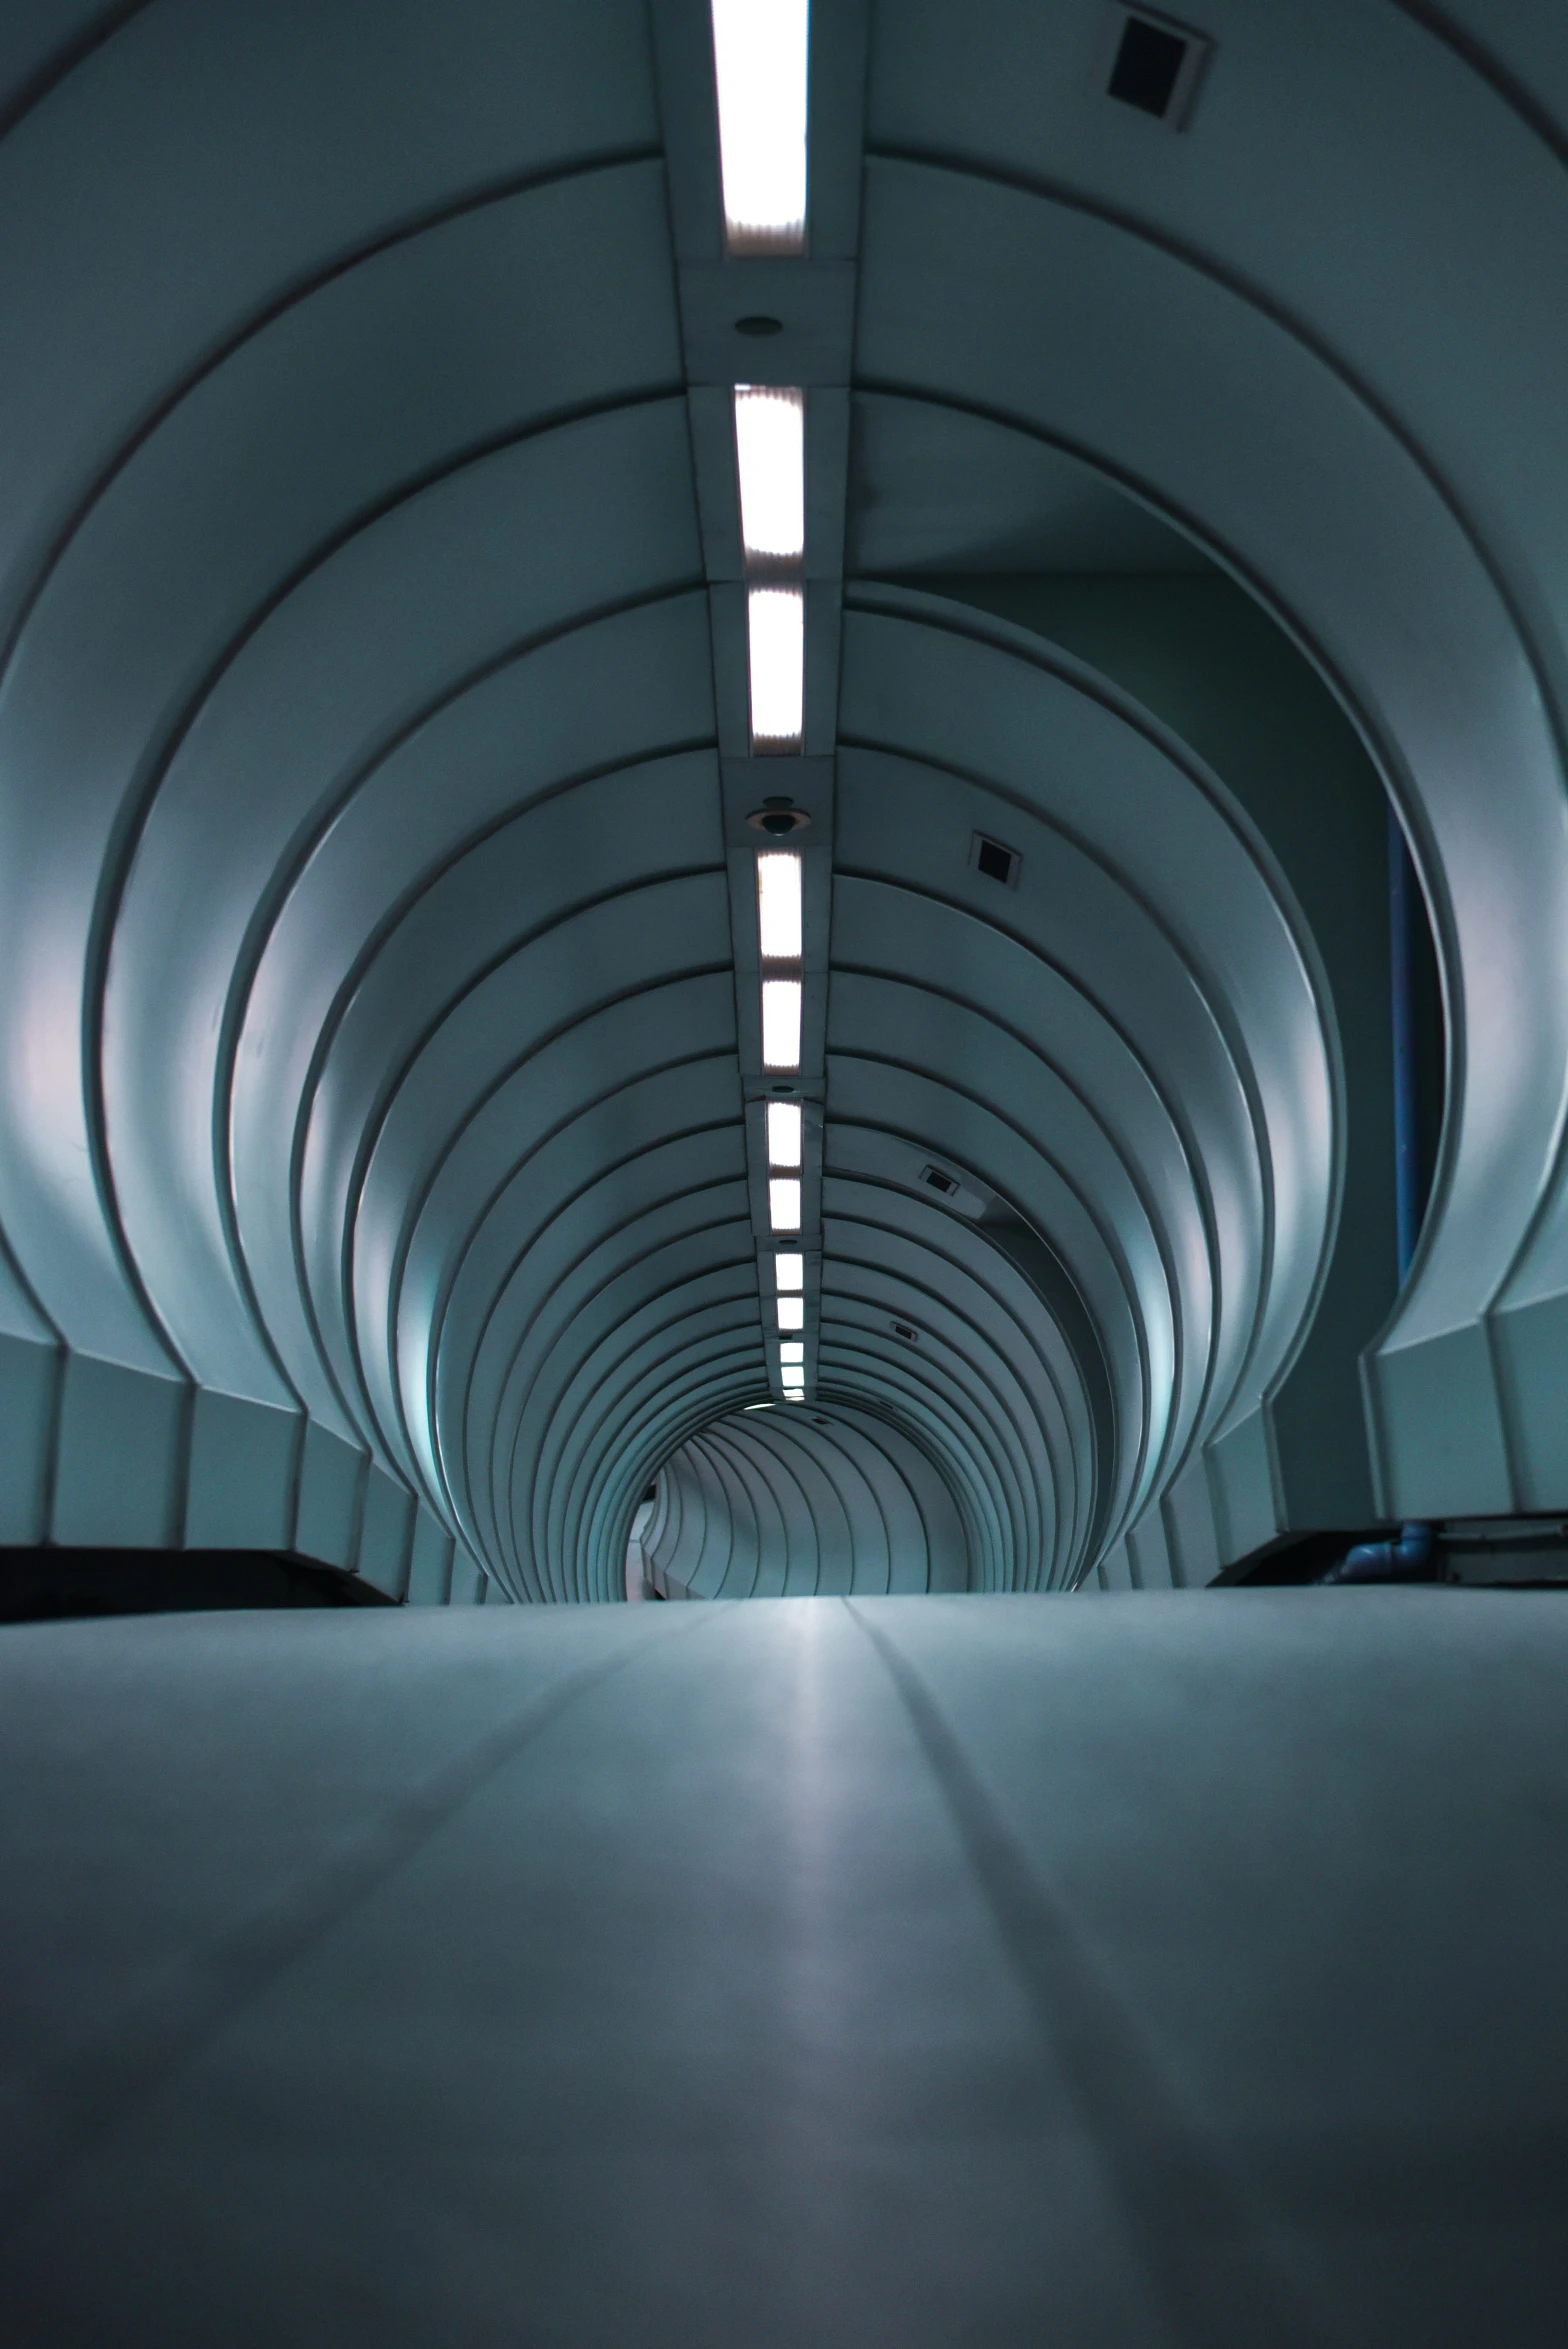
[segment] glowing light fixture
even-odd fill
[[[798,1366],[803,1372],[804,1362],[804,1341],[785,1341],[780,1343],[779,1350],[781,1369]]]
[[[804,1301],[801,1295],[782,1295],[777,1298],[777,1323],[780,1331],[802,1331],[804,1324]]]
[[[776,1231],[799,1231],[801,1222],[801,1181],[793,1177],[774,1177],[769,1180],[769,1210],[771,1227]]]
[[[797,749],[803,738],[804,595],[799,587],[751,587],[747,598],[751,727],[754,748],[780,750]]]
[[[759,940],[761,956],[770,960],[800,960],[802,953],[802,860],[798,851],[764,851],[756,856]]]
[[[781,1291],[802,1290],[804,1283],[804,1258],[800,1253],[784,1251],[774,1255],[775,1287]]]
[[[806,220],[809,0],[711,0],[726,241],[730,252],[798,252],[804,249]]]
[[[766,1113],[769,1165],[774,1168],[788,1169],[802,1166],[803,1112],[798,1104],[782,1102],[769,1102]]]
[[[737,385],[733,396],[743,546],[748,563],[763,560],[798,561],[804,556],[804,391],[794,388]]]
[[[804,1385],[785,1385],[782,1390],[784,1401],[794,1403],[803,1403],[806,1398]]]
[[[770,1070],[797,1070],[800,1064],[802,1013],[802,982],[797,979],[765,979],[761,987],[762,1053],[764,1067]]]

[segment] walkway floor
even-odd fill
[[[1247,1592],[1083,1600],[929,1599],[641,1609],[219,1615],[37,1626],[0,1631],[0,2336],[11,2349],[591,2349],[1282,2348],[1310,2342],[1517,2348],[1568,2340],[1568,1596],[1431,1591]]]

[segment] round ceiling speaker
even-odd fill
[[[747,818],[748,825],[777,839],[808,827],[811,821],[809,814],[786,799],[770,798],[758,809],[751,812]]]

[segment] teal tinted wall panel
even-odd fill
[[[60,1372],[60,1356],[53,1346],[7,1335],[0,1337],[0,1543],[24,1545],[41,1541],[45,1535],[49,1458],[53,1412]]]
[[[1270,1448],[1270,1432],[1261,1406],[1213,1439],[1207,1455],[1216,1531],[1224,1563],[1243,1557],[1275,1537],[1282,1517]]]
[[[362,1577],[393,1598],[403,1598],[407,1589],[415,1505],[413,1495],[372,1462],[366,1481],[357,1568]]]
[[[418,1605],[446,1605],[450,1597],[454,1549],[452,1535],[422,1504],[417,1510],[406,1595],[408,1603]]]
[[[486,1590],[486,1579],[476,1562],[467,1554],[459,1553],[454,1557],[450,1582],[449,1604],[457,1607],[483,1603]]]
[[[1492,1325],[1497,1371],[1510,1426],[1518,1507],[1526,1512],[1556,1510],[1568,1505],[1568,1297],[1556,1296],[1500,1311]]]
[[[1379,1350],[1365,1365],[1371,1415],[1381,1437],[1379,1500],[1381,1514],[1390,1519],[1509,1513],[1516,1506],[1507,1445],[1486,1327],[1473,1323],[1410,1346]]]
[[[180,1382],[75,1353],[66,1362],[63,1377],[51,1536],[60,1545],[141,1547],[170,1545],[179,1541],[183,1511],[183,1472],[190,1391]]]
[[[304,1556],[342,1567],[354,1564],[362,1488],[368,1465],[364,1453],[315,1421],[307,1423],[303,1439],[293,1547]]]
[[[1222,1564],[1205,1462],[1201,1457],[1191,1461],[1166,1494],[1162,1507],[1172,1565],[1172,1581],[1187,1588],[1200,1587],[1213,1579]]]
[[[299,1416],[239,1397],[199,1389],[193,1399],[189,1477],[184,1536],[187,1547],[284,1549],[290,1546],[296,1464],[302,1428]]]

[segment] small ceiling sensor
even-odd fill
[[[1200,33],[1159,15],[1118,5],[1110,9],[1104,51],[1108,64],[1102,83],[1106,96],[1173,129],[1182,129],[1189,118],[1213,43]]]
[[[919,1342],[919,1333],[912,1325],[898,1320],[893,1320],[890,1325],[893,1334],[908,1343],[914,1344]]]
[[[739,334],[754,338],[772,337],[783,331],[783,322],[776,317],[766,314],[749,314],[734,320],[734,330]]]
[[[928,1164],[922,1170],[919,1178],[922,1183],[944,1197],[954,1196],[961,1187],[958,1179],[932,1164]]]
[[[972,837],[970,862],[982,876],[1010,888],[1017,886],[1022,860],[1021,853],[994,839],[976,832]]]
[[[787,798],[771,797],[764,800],[760,808],[751,812],[746,819],[749,826],[777,839],[810,826],[811,816]]]

